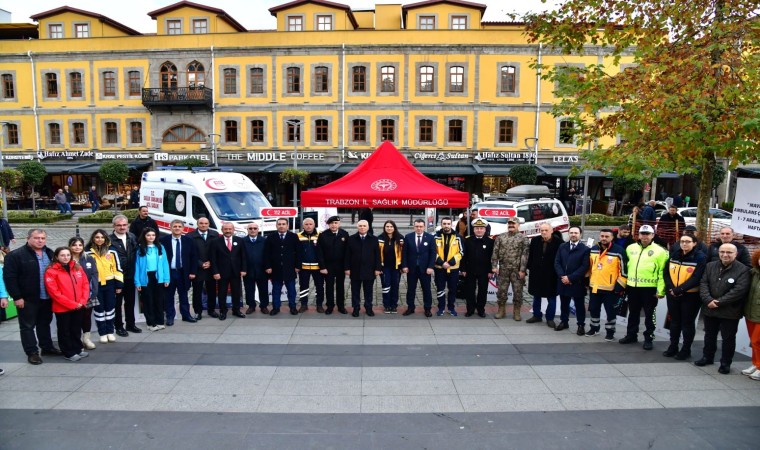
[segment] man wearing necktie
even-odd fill
[[[264,257],[265,241],[264,235],[259,233],[259,224],[255,223],[250,223],[247,227],[248,234],[244,240],[248,270],[243,280],[244,284],[247,308],[245,314],[251,314],[255,311],[256,305],[255,295],[257,290],[259,299],[260,309],[262,314],[268,314],[269,297],[268,288],[268,280],[265,271]]]
[[[357,224],[357,232],[349,238],[345,256],[345,274],[351,278],[351,293],[353,310],[352,317],[360,317],[360,295],[363,290],[365,311],[368,316],[374,316],[373,305],[373,286],[376,278],[381,272],[380,250],[377,237],[369,234],[369,226],[367,220],[359,220]]]
[[[486,233],[488,222],[481,218],[477,218],[471,222],[473,234],[464,238],[463,249],[463,254],[460,265],[460,272],[465,279],[466,307],[465,317],[470,317],[476,313],[482,318],[486,318],[485,309],[487,300],[488,282],[492,269],[491,264],[494,242]]]
[[[166,251],[170,267],[170,282],[168,287],[165,291],[164,307],[166,316],[166,326],[172,326],[176,315],[175,304],[175,290],[179,296],[180,314],[183,322],[195,323],[196,319],[191,315],[188,300],[188,291],[192,282],[195,278],[197,259],[195,255],[195,247],[191,238],[182,234],[184,230],[184,222],[176,218],[170,223],[171,235],[160,237],[160,241]]]
[[[415,300],[417,284],[420,282],[423,296],[423,304],[426,317],[431,317],[432,300],[431,283],[431,277],[433,273],[436,254],[434,237],[430,234],[425,232],[425,221],[417,218],[414,222],[414,232],[407,234],[404,239],[401,268],[402,272],[407,274],[407,309],[402,315],[407,316],[413,314],[415,310]]]
[[[590,248],[581,242],[582,231],[580,227],[574,226],[569,229],[568,234],[570,241],[562,244],[557,253],[555,260],[555,268],[558,278],[557,285],[561,303],[560,323],[555,327],[555,331],[560,331],[569,328],[570,300],[575,304],[577,323],[577,334],[581,336],[585,335],[585,301],[586,287],[585,278],[590,266]]]
[[[296,304],[296,291],[295,280],[301,266],[299,247],[299,240],[295,233],[288,231],[289,225],[287,219],[279,218],[276,223],[277,232],[268,236],[265,242],[264,258],[265,264],[265,272],[272,277],[272,305],[271,316],[279,314],[281,305],[281,295],[283,286],[285,286],[291,315],[298,315]]]
[[[219,236],[218,232],[210,228],[210,222],[208,218],[204,217],[200,217],[197,222],[197,229],[187,234],[187,236],[192,239],[195,249],[196,263],[196,268],[195,277],[192,281],[193,292],[192,301],[196,320],[201,320],[203,307],[202,302],[202,295],[204,291],[207,296],[207,305],[208,315],[214,318],[218,318],[218,314],[216,313],[217,283],[214,279],[211,272],[210,249],[210,244]]]
[[[226,297],[229,288],[232,301],[232,315],[241,318],[245,318],[245,314],[241,313],[242,279],[247,273],[247,261],[242,238],[234,236],[234,225],[230,222],[223,222],[222,227],[222,235],[211,243],[211,268],[214,279],[218,281],[219,293],[219,320],[226,320],[227,306]]]

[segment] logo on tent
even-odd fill
[[[395,181],[388,179],[379,179],[372,183],[371,186],[372,189],[377,191],[386,192],[395,190],[398,187]]]

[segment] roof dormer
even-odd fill
[[[81,38],[102,37],[111,37],[135,35],[141,35],[141,33],[103,15],[66,6],[58,8],[37,14],[29,17],[39,23],[39,39],[48,39]]]
[[[277,18],[277,31],[316,31],[353,30],[360,27],[349,5],[320,0],[297,0],[268,9],[270,13]]]
[[[221,9],[207,6],[187,1],[182,1],[147,13],[152,19],[157,21],[157,35],[165,35],[197,34],[220,33],[247,32],[246,28]]]
[[[459,0],[428,0],[403,6],[403,17],[405,29],[428,30],[456,30],[477,29],[481,28],[481,21],[486,9],[487,5]]]

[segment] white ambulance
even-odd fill
[[[250,178],[243,174],[216,170],[196,169],[173,169],[143,172],[140,190],[140,205],[148,206],[149,214],[158,224],[160,231],[169,234],[171,221],[177,219],[185,221],[185,232],[193,231],[197,226],[197,219],[203,216],[209,219],[211,228],[220,231],[222,222],[233,222],[236,234],[245,237],[247,224],[254,222],[259,223],[261,232],[267,233],[275,230],[276,218],[261,218],[260,209],[272,206]]]

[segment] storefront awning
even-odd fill
[[[472,166],[475,173],[487,175],[508,176],[511,168],[515,167],[515,164],[508,165],[492,164],[478,164]],[[549,175],[546,168],[540,165],[533,166],[537,169],[538,176]]]

